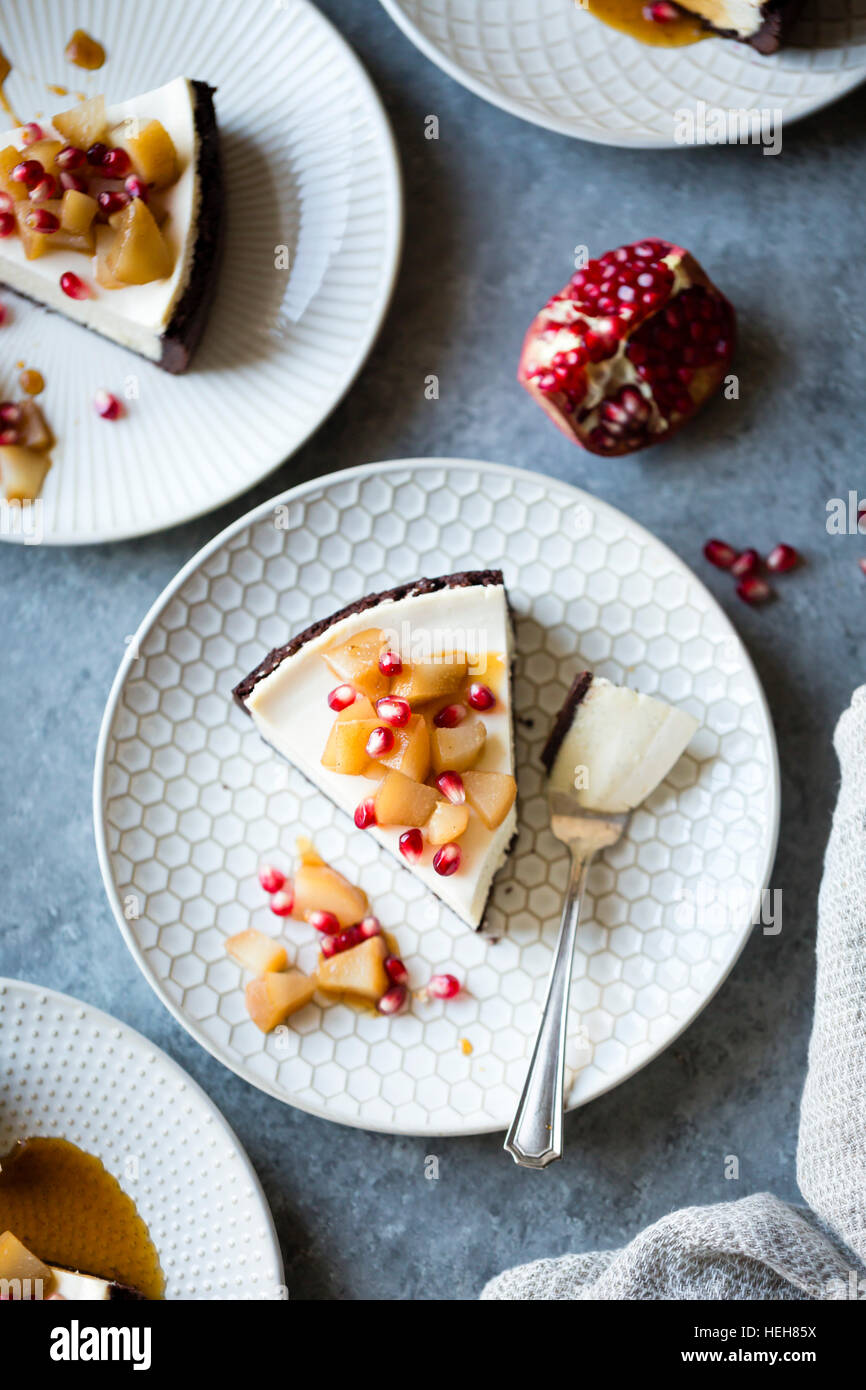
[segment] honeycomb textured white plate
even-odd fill
[[[793,34],[793,45],[772,56],[761,56],[748,46],[716,38],[678,49],[652,48],[602,23],[573,0],[381,0],[388,13],[422,52],[470,90],[513,114],[556,131],[599,143],[640,147],[675,146],[675,112],[702,100],[712,107],[781,110],[784,122],[791,122],[835,100],[866,79],[866,0],[808,0]]]
[[[279,1300],[283,1295],[282,1262],[268,1206],[248,1159],[222,1116],[196,1084],[157,1047],[119,1021],[73,998],[24,982],[0,978],[0,1154],[27,1136],[62,1136],[100,1159],[134,1201],[159,1253],[169,1300]]]
[[[130,949],[160,998],[199,1041],[237,1073],[279,1098],[331,1119],[397,1133],[471,1133],[508,1125],[534,1042],[566,877],[566,857],[549,830],[539,753],[572,675],[584,666],[676,702],[700,718],[702,728],[670,778],[634,816],[629,834],[593,871],[576,955],[572,1011],[570,1105],[579,1105],[618,1083],[660,1051],[702,1009],[740,952],[776,846],[778,791],[774,737],[758,681],[739,640],[715,601],[676,556],[622,514],[565,484],[496,465],[456,460],[414,460],[362,467],[305,484],[262,506],[218,537],[185,568],[156,603],[118,674],[103,721],[95,773],[95,833],[109,898]],[[230,696],[231,687],[266,651],[315,619],[362,595],[422,575],[501,564],[516,615],[519,841],[497,884],[489,923],[495,944],[471,933],[403,868],[265,746]],[[405,1015],[387,1019],[320,997],[267,1039],[246,1018],[240,969],[225,956],[225,937],[248,926],[279,933],[255,876],[261,858],[291,866],[296,835],[308,834],[326,859],[363,886],[386,929],[394,933],[416,989],[438,970],[458,973],[467,991],[455,1001],[418,1003]],[[307,925],[288,921],[283,934],[302,969],[313,970],[318,948]]]
[[[301,445],[336,405],[358,372],[374,340],[391,294],[400,249],[402,218],[400,179],[391,132],[375,91],[350,49],[308,0],[155,0],[143,5],[107,0],[53,0],[49,5],[7,0],[0,15],[0,45],[14,65],[6,90],[21,119],[57,112],[74,99],[52,96],[46,86],[59,83],[116,100],[150,90],[181,74],[215,85],[226,180],[227,239],[218,288],[203,341],[189,372],[179,379],[80,328],[0,289],[9,317],[0,330],[0,397],[12,394],[20,360],[39,368],[48,384],[41,400],[58,441],[43,493],[42,526],[48,543],[102,542],[162,529],[217,507],[256,483]],[[109,55],[103,70],[88,74],[64,62],[64,46],[79,24],[103,42]],[[128,398],[125,419],[110,423],[96,416],[91,403],[99,386]],[[289,269],[275,266],[278,247],[288,248]]]

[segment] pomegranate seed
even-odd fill
[[[20,406],[11,402],[4,402],[0,404],[0,422],[6,425],[15,425],[19,423],[21,418],[21,413]]]
[[[408,972],[403,961],[399,958],[394,956],[388,956],[384,962],[384,967],[389,977],[394,983],[404,985],[408,982]]]
[[[379,668],[382,674],[388,677],[396,676],[402,673],[403,667],[403,663],[401,657],[396,653],[390,650],[381,655],[378,662]]]
[[[320,944],[320,950],[323,957],[330,958],[339,953],[341,949],[338,936],[324,936]]]
[[[741,581],[737,586],[736,592],[741,599],[750,604],[759,604],[765,602],[771,595],[770,586],[761,578],[750,576]]]
[[[28,227],[37,232],[44,234],[52,234],[58,232],[60,225],[59,219],[52,213],[42,208],[36,208],[27,214],[26,219]]]
[[[711,539],[705,544],[703,552],[706,559],[718,568],[727,570],[731,568],[737,558],[737,552],[729,544],[717,539]]]
[[[81,168],[87,163],[87,154],[81,149],[73,145],[66,145],[55,155],[54,162],[56,167],[62,171],[70,171]]]
[[[108,148],[103,142],[96,142],[88,148],[86,153],[87,163],[96,168],[101,168],[104,160],[108,152]]]
[[[866,557],[861,557],[858,562],[860,568],[862,572],[866,575]]]
[[[76,300],[84,300],[90,296],[90,287],[73,272],[65,272],[60,278],[60,287],[67,296]]]
[[[433,861],[434,871],[443,876],[449,876],[453,874],[459,869],[462,857],[460,847],[453,841],[442,846],[435,855]]]
[[[349,949],[360,944],[364,938],[357,923],[338,933],[335,938],[326,937],[325,940],[335,939],[338,944],[338,950],[341,951]]]
[[[866,532],[866,502],[862,502],[858,504],[857,527],[858,531],[862,533]]]
[[[779,573],[787,572],[796,567],[800,560],[800,555],[794,547],[781,543],[774,547],[767,558],[767,566],[771,571]]]
[[[357,924],[359,932],[364,939],[370,938],[381,934],[382,930],[381,925],[378,918],[373,915],[367,915]]]
[[[30,191],[30,200],[37,203],[46,201],[56,199],[58,195],[58,187],[56,179],[50,175],[45,175]]]
[[[30,122],[22,127],[21,132],[22,140],[25,146],[33,144],[44,139],[44,133],[42,128],[37,122]]]
[[[667,3],[667,0],[655,0],[655,3],[645,6],[642,12],[645,19],[651,22],[660,23],[671,23],[679,18],[679,13],[674,5]]]
[[[11,175],[13,180],[23,183],[28,190],[32,189],[46,173],[43,166],[38,160],[25,160],[16,165],[13,169]]]
[[[417,863],[422,855],[424,843],[420,829],[414,828],[403,833],[399,839],[399,850],[409,863]]]
[[[113,421],[118,419],[122,413],[122,407],[120,401],[111,393],[101,387],[94,395],[94,407],[96,411],[102,418]]]
[[[0,238],[5,238],[9,236],[14,232],[16,225],[16,221],[13,214],[6,212],[0,212]]]
[[[141,178],[136,175],[130,175],[125,180],[124,186],[125,190],[133,199],[137,198],[146,203],[149,201],[149,187]]]
[[[461,987],[460,983],[454,975],[448,974],[439,974],[431,977],[426,987],[427,993],[432,997],[442,999],[454,998],[460,991]]]
[[[489,687],[476,681],[470,685],[467,697],[468,702],[473,709],[481,711],[490,709],[495,703],[495,696]]]
[[[335,935],[340,929],[339,921],[335,914],[327,910],[313,909],[306,914],[306,920],[318,931],[327,935]]]
[[[378,1008],[381,1013],[389,1015],[399,1012],[403,1007],[406,1001],[407,994],[405,986],[401,984],[395,984],[378,1000]]]
[[[450,704],[441,709],[434,717],[433,722],[436,727],[445,728],[453,728],[460,724],[465,718],[467,714],[466,706],[462,704]]]
[[[19,431],[13,428],[7,428],[0,431],[0,445],[5,447],[17,445],[20,437]]]
[[[374,802],[370,797],[361,801],[354,811],[354,821],[356,826],[361,829],[368,828],[376,823],[376,814]]]
[[[331,709],[338,712],[350,706],[356,700],[356,693],[353,687],[347,684],[342,684],[332,690],[327,697],[328,704]]]
[[[391,752],[394,747],[395,737],[392,728],[380,726],[371,731],[364,750],[370,758],[381,758]]]
[[[276,867],[263,863],[258,870],[258,879],[261,886],[266,893],[273,894],[283,889],[286,882],[286,876]]]
[[[272,912],[279,917],[287,917],[291,915],[294,907],[294,894],[291,885],[286,885],[271,897],[270,906]]]
[[[0,212],[9,213],[14,211],[15,203],[11,195],[4,191],[0,191]]]
[[[761,568],[761,557],[755,549],[747,549],[738,555],[730,567],[731,573],[738,578],[744,578],[756,574]]]
[[[105,191],[98,194],[97,201],[100,209],[105,216],[109,217],[121,210],[131,201],[129,194],[125,192],[113,191]]]
[[[408,701],[400,697],[392,696],[385,696],[376,701],[376,709],[378,716],[389,725],[396,727],[402,727],[407,724],[411,716],[411,709]]]
[[[0,325],[6,322],[7,313],[6,306],[0,303]]]
[[[456,771],[444,771],[436,778],[436,785],[446,799],[453,804],[461,804],[465,802],[465,791],[462,777]]]
[[[59,178],[61,188],[65,191],[73,190],[82,193],[87,193],[87,184],[85,179],[81,176],[73,172],[65,171],[61,171]]]
[[[119,147],[107,150],[102,160],[101,168],[105,177],[110,178],[124,178],[129,172],[131,168],[131,161],[127,151]]]

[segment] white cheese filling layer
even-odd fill
[[[620,687],[601,677],[594,677],[576,712],[570,728],[562,742],[550,774],[550,786],[573,796],[588,809],[614,814],[633,810],[651,794],[679,759],[699,725],[697,719],[650,696]]]

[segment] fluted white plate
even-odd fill
[[[190,1077],[153,1044],[117,1020],[83,1002],[31,983],[0,978],[0,1155],[21,1139],[32,1136],[64,1138],[99,1158],[133,1200],[159,1253],[168,1300],[279,1300],[284,1297],[282,1260],[268,1205],[249,1160],[222,1115]]]
[[[168,586],[145,620],[115,679],[99,736],[94,787],[96,841],[107,892],[126,943],[159,997],[200,1043],[240,1075],[279,1099],[344,1123],[399,1133],[472,1133],[509,1124],[533,1047],[567,876],[567,855],[549,831],[540,750],[574,673],[584,667],[674,701],[697,716],[702,726],[674,772],[633,817],[627,837],[593,868],[576,953],[572,999],[569,1106],[580,1105],[622,1081],[663,1049],[707,1003],[741,950],[772,861],[778,826],[778,772],[773,731],[758,679],[741,643],[716,602],[680,560],[630,519],[584,492],[542,476],[475,461],[436,459],[368,465],[306,483],[248,514],[207,545]],[[516,617],[516,712],[519,839],[497,883],[489,923],[495,944],[471,932],[408,872],[267,747],[231,698],[231,688],[273,645],[351,600],[415,577],[501,564]],[[262,857],[290,867],[297,835],[309,835],[325,858],[363,887],[386,929],[394,933],[416,990],[436,971],[454,971],[466,992],[448,1003],[415,1001],[407,1014],[386,1019],[321,996],[266,1038],[246,1016],[241,969],[225,955],[225,937],[249,926],[284,934],[291,955],[307,973],[315,968],[318,947],[307,925],[273,918],[255,875]]]
[[[866,0],[807,0],[789,47],[765,57],[745,45],[717,38],[679,49],[653,48],[609,27],[572,0],[380,0],[395,22],[425,55],[473,92],[515,115],[558,132],[598,143],[645,148],[674,147],[677,111],[702,101],[715,108],[781,111],[783,126],[830,103],[866,80]]]
[[[308,438],[340,400],[362,365],[379,330],[392,290],[400,253],[402,218],[400,175],[391,131],[378,97],[350,48],[308,0],[153,0],[137,6],[130,0],[59,0],[35,5],[29,0],[5,0],[0,15],[0,45],[15,65],[6,90],[23,119],[70,104],[46,90],[51,82],[118,100],[157,87],[180,74],[215,85],[226,177],[227,240],[219,283],[203,342],[187,375],[178,378],[62,319],[0,289],[10,317],[0,331],[0,396],[12,394],[21,359],[41,370],[48,384],[41,400],[58,440],[43,494],[41,524],[47,543],[107,542],[172,526],[221,505],[275,469]],[[102,70],[88,74],[64,62],[63,47],[80,24],[105,44],[109,59]],[[95,416],[91,402],[98,387],[132,396],[124,420],[112,424]],[[288,246],[290,270],[275,269],[276,247]],[[0,524],[0,536],[19,539],[22,532]]]

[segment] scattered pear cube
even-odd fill
[[[64,112],[52,117],[52,124],[62,137],[65,142],[86,150],[96,142],[104,142],[107,135],[107,122],[104,96],[97,95]]]
[[[338,919],[341,929],[356,924],[367,914],[369,904],[367,896],[361,889],[353,885],[331,866],[302,864],[297,870],[294,877],[294,900],[293,917],[305,919],[308,913],[317,910],[331,912]]]
[[[380,826],[401,825],[415,827],[424,826],[429,819],[438,798],[437,792],[432,788],[414,781],[400,771],[389,770],[381,781],[373,799],[376,815],[376,823]]]
[[[135,198],[111,220],[115,232],[115,238],[105,260],[109,273],[124,284],[146,284],[170,276],[173,269],[173,255],[147,204],[141,199]]]
[[[369,719],[341,722],[336,728],[336,737],[334,770],[343,775],[363,775],[369,759],[366,750],[366,744],[372,731],[381,725],[381,720]]]
[[[495,829],[504,821],[516,798],[516,782],[513,776],[497,772],[477,771],[466,771],[462,775],[467,800],[472,808],[480,817],[488,829]]]
[[[464,804],[452,804],[446,801],[438,801],[435,806],[426,829],[426,838],[431,845],[438,846],[457,840],[465,831],[469,822],[469,808]]]
[[[287,953],[283,945],[263,933],[253,929],[248,929],[229,938],[226,942],[226,950],[242,967],[260,974],[286,970],[288,965]]]
[[[293,969],[288,971],[267,973],[249,982],[245,991],[246,1005],[251,1019],[262,1032],[268,1033],[281,1024],[293,1013],[305,1007],[312,999],[317,986],[316,976],[308,977]]]
[[[158,189],[167,188],[177,181],[180,171],[177,153],[171,137],[160,121],[153,119],[147,121],[137,118],[129,118],[111,132],[111,143],[126,150],[129,156],[135,173],[146,183]]]
[[[50,458],[43,452],[19,446],[0,446],[0,492],[7,501],[25,502],[34,500],[38,497],[51,464]]]
[[[385,635],[380,629],[370,628],[360,632],[323,653],[324,660],[339,679],[352,685],[374,701],[389,692],[389,678],[379,670],[379,659],[385,644]]]
[[[469,719],[453,728],[438,728],[434,726],[431,733],[431,756],[433,769],[437,773],[448,770],[456,771],[461,773],[473,767],[483,751],[486,740],[486,727],[481,720]]]
[[[404,666],[402,673],[393,680],[391,694],[407,699],[412,706],[456,693],[467,677],[467,661],[465,657],[454,653],[447,653],[439,660],[428,662],[415,662]]]
[[[377,935],[345,951],[320,961],[318,972],[319,986],[324,990],[340,994],[349,993],[375,1002],[387,991],[391,983],[384,966],[384,961],[390,952],[383,935]]]
[[[28,200],[28,192],[23,184],[11,178],[11,172],[25,157],[17,147],[10,145],[0,150],[0,189],[5,192],[15,201],[23,202]]]
[[[0,1234],[0,1280],[8,1281],[41,1280],[43,1285],[43,1292],[48,1291],[53,1283],[54,1277],[52,1270],[22,1244],[11,1231]]]
[[[337,713],[335,721],[332,727],[321,759],[322,765],[334,771],[336,763],[336,737],[339,724],[346,721],[351,722],[364,719],[376,719],[376,712],[371,702],[365,695],[356,696],[354,703]]]
[[[88,233],[98,210],[98,204],[96,199],[75,189],[69,189],[64,192],[61,204],[61,229],[76,235]]]
[[[33,159],[39,162],[48,174],[57,177],[60,172],[55,163],[56,156],[63,147],[63,141],[44,139],[26,147],[19,157],[21,159]]]

